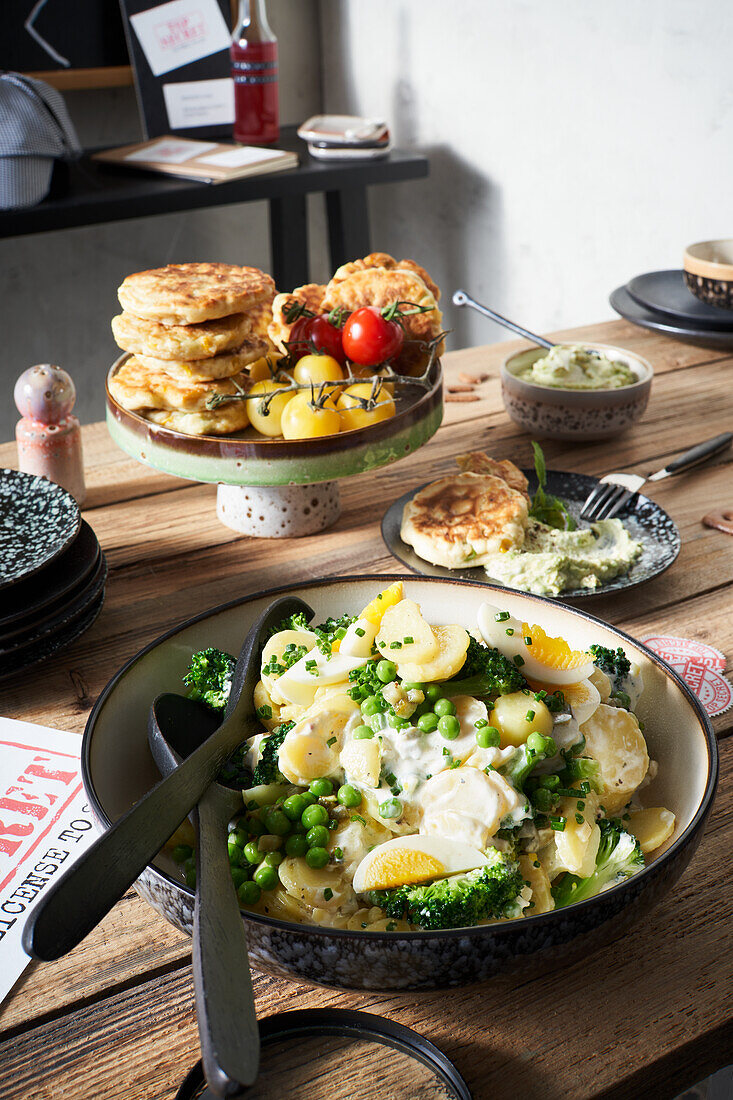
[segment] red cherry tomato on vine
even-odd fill
[[[313,317],[302,317],[295,321],[291,329],[288,342],[291,355],[296,361],[305,356],[312,353],[315,347],[316,352],[332,356],[341,364],[345,363],[346,355],[342,347],[341,330],[331,323],[325,315]]]
[[[398,354],[402,347],[404,336],[403,330],[398,322],[386,320],[377,307],[370,306],[358,309],[346,320],[342,334],[342,342],[345,353],[350,360],[361,365],[372,366],[385,362]]]

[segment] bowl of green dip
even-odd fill
[[[549,351],[540,347],[528,348],[508,356],[501,368],[502,397],[510,419],[529,432],[547,438],[582,441],[596,440],[620,434],[641,418],[647,406],[653,373],[652,367],[646,360],[621,348],[595,344],[557,344]]]

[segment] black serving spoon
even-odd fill
[[[232,879],[226,844],[228,822],[243,806],[241,791],[214,781],[204,792],[192,816],[197,833],[196,854],[196,889],[193,935],[193,962],[196,1008],[204,1071],[209,1088],[220,1097],[239,1097],[257,1078],[260,1042],[248,958],[246,931]],[[191,699],[169,694],[160,696],[151,707],[148,723],[148,743],[162,776],[168,775],[219,727],[220,717],[208,707]]]
[[[248,633],[237,661],[223,723],[170,774],[149,791],[122,817],[112,824],[58,881],[31,914],[23,932],[23,947],[30,956],[43,960],[56,959],[71,950],[93,929],[130,887],[165,844],[216,777],[223,763],[242,742],[261,730],[254,713],[253,693],[260,674],[260,653],[267,636],[286,616],[301,612],[310,620],[315,612],[298,597],[283,597],[273,603],[258,619]]]

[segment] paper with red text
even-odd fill
[[[6,997],[30,961],[21,946],[22,931],[29,914],[48,889],[97,836],[83,789],[80,770],[81,739],[79,735],[0,717],[0,1003]]]

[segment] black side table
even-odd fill
[[[311,158],[304,143],[297,137],[295,126],[283,130],[277,147],[297,152],[300,162],[298,169],[211,185],[158,174],[119,169],[95,162],[86,156],[69,168],[68,179],[37,207],[18,211],[0,211],[0,239],[164,213],[261,200],[269,201],[272,272],[278,288],[289,289],[309,281],[306,196],[312,192],[325,194],[332,270],[349,260],[369,253],[370,241],[366,190],[369,185],[427,177],[430,164],[425,156],[393,150],[386,159],[325,162]]]

